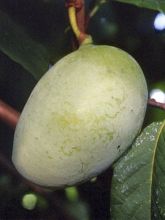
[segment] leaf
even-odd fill
[[[140,7],[152,9],[157,10],[163,12],[165,12],[165,1],[163,0],[113,0],[115,1],[119,1],[119,2],[132,4]]]
[[[5,13],[0,10],[0,50],[9,57],[13,60],[18,63],[28,71],[37,79],[39,79],[48,68],[49,63],[47,50],[42,45],[30,38],[30,37],[25,31],[22,26],[19,25],[15,22]]]
[[[156,122],[147,127],[137,139],[130,150],[114,165],[114,172],[112,180],[111,210],[111,215],[113,220],[134,220],[138,220],[165,219],[165,152],[165,121],[163,122]]]

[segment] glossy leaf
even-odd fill
[[[42,45],[37,42],[34,41],[23,28],[23,27],[19,25],[13,20],[5,13],[0,10],[0,50],[5,54],[11,59],[18,63],[28,71],[37,79],[39,79],[42,75],[48,68],[49,63],[47,50]]]
[[[152,9],[156,10],[163,11],[165,12],[165,1],[163,0],[115,0],[113,1],[118,1],[120,2],[132,4],[140,7]]]
[[[126,219],[131,220],[138,220],[165,219],[165,196],[164,198],[165,190],[165,126],[165,122],[156,122],[158,123],[153,123],[145,129],[142,133],[137,139],[130,150],[114,165],[114,172],[112,180],[111,210],[112,219],[118,220],[122,220]]]

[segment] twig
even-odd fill
[[[162,103],[158,102],[154,99],[149,99],[148,101],[148,105],[159,108],[163,110],[165,110],[165,103]]]
[[[10,127],[15,128],[16,125],[19,117],[20,115],[20,113],[18,112],[10,106],[5,103],[1,100],[0,101],[0,120],[4,122],[10,126]]]

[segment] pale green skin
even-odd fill
[[[111,165],[130,145],[140,130],[142,125],[145,114],[148,94],[147,89],[146,82],[140,67],[134,59],[125,52],[117,48],[108,46],[104,46],[84,45],[78,50],[63,58],[48,71],[37,84],[27,102],[22,113],[15,132],[12,160],[18,171],[26,178],[40,185],[52,187],[61,187],[78,183],[89,179],[97,175]]]

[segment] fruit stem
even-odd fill
[[[77,39],[79,39],[79,38],[81,34],[81,30],[80,32],[79,28],[77,24],[76,15],[76,11],[75,7],[70,7],[69,6],[68,11],[70,22],[70,24],[74,33],[75,34]]]
[[[82,29],[81,31],[80,29],[79,25],[83,26],[80,24],[83,23],[83,25],[84,27],[84,22],[78,23],[78,19],[82,21],[84,21],[84,17],[84,13],[82,13],[82,8],[84,8],[84,1],[76,0],[70,0],[68,1],[67,1],[66,5],[68,8],[68,13],[70,24],[75,35],[80,45],[85,44],[87,44],[92,43],[92,39],[90,35],[88,35],[83,31],[82,30],[86,28],[82,27],[81,28]]]

